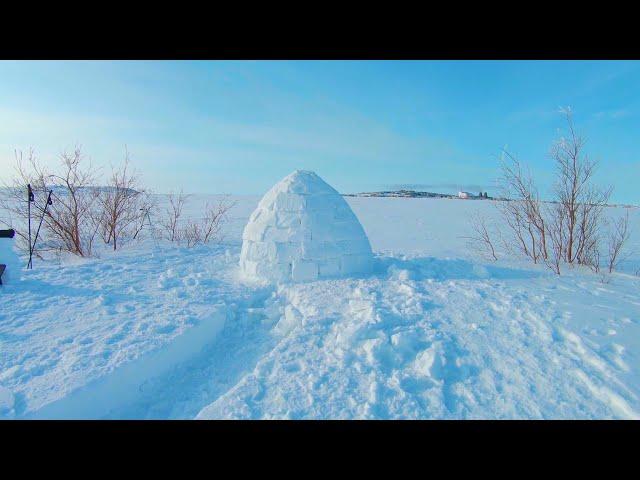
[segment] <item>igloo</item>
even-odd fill
[[[369,241],[359,221],[343,197],[312,171],[296,170],[278,183],[266,193],[251,216],[243,232],[243,241],[240,259],[240,266],[244,276],[282,282],[293,281],[310,281],[318,279],[370,273],[373,265],[373,255]]]

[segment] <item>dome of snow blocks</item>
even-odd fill
[[[296,282],[311,281],[318,279],[370,273],[373,265],[373,255],[369,241],[358,219],[342,196],[313,172],[296,170],[278,183],[266,193],[251,216],[244,230],[240,264],[243,274],[248,277],[283,282],[292,281]]]

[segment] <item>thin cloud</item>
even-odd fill
[[[616,109],[612,110],[605,110],[597,112],[592,115],[596,118],[601,119],[606,119],[615,120],[627,117],[631,115],[630,111],[626,109]]]

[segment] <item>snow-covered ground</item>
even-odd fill
[[[21,280],[0,287],[0,418],[638,418],[640,414],[640,277],[633,275],[640,264],[640,211],[630,209],[632,255],[621,272],[605,279],[579,269],[567,270],[559,278],[546,269],[503,256],[496,264],[480,259],[467,237],[469,218],[479,210],[497,223],[491,201],[395,198],[346,198],[368,234],[376,258],[374,275],[276,286],[240,281],[238,273],[242,229],[260,197],[238,197],[223,244],[187,249],[145,241],[90,260],[63,259],[61,263],[36,261],[32,271],[22,271]],[[197,217],[199,206],[212,197],[193,196],[188,214]]]

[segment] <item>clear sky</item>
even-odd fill
[[[44,163],[51,164],[58,153],[79,143],[103,173],[122,160],[126,144],[133,164],[156,193],[182,189],[192,193],[261,193],[295,168],[312,169],[343,193],[407,186],[434,191],[450,191],[459,188],[491,191],[498,173],[499,153],[505,146],[528,164],[544,189],[549,187],[553,166],[547,151],[562,125],[559,107],[571,106],[577,127],[588,138],[588,152],[600,162],[598,182],[615,187],[614,201],[640,204],[640,62],[528,61],[279,61],[45,62],[0,62],[0,180],[11,175],[15,149],[33,148]]]

